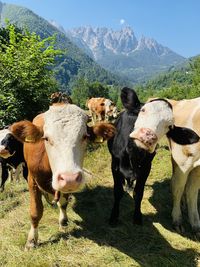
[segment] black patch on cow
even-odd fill
[[[112,161],[111,165],[114,182],[114,203],[111,214],[110,219],[110,225],[114,226],[117,224],[119,215],[119,204],[124,192],[123,187],[126,181],[128,186],[133,189],[133,183],[136,179],[134,190],[135,208],[133,216],[134,223],[140,224],[142,223],[141,204],[144,188],[145,183],[150,171],[151,167],[151,163],[155,153],[150,153],[143,149],[136,146],[134,140],[129,137],[130,134],[133,130],[138,114],[140,110],[143,105],[139,100],[135,92],[126,87],[122,89],[121,98],[122,102],[126,110],[121,112],[115,123],[116,131],[115,136],[108,141],[108,147],[110,152],[112,156]]]
[[[162,98],[155,98],[157,99],[153,99],[148,102],[150,103],[151,102],[160,101],[164,101],[166,103],[168,103],[166,104],[170,107],[169,108],[173,109],[172,104],[171,106],[171,102],[170,104],[166,99]]]
[[[15,138],[12,134],[9,133],[2,139],[1,144],[2,145],[8,150],[10,154],[14,154],[10,157],[5,159],[0,157],[0,162],[2,170],[2,174],[0,187],[3,191],[4,187],[4,185],[6,181],[8,178],[8,171],[11,167],[9,166],[11,166],[16,169],[17,168],[19,164],[24,163],[23,168],[23,175],[25,179],[27,179],[28,173],[27,165],[26,165],[23,152],[23,144],[16,139]]]
[[[184,127],[179,127],[174,125],[173,127],[170,127],[170,129],[167,134],[167,137],[172,139],[172,140],[178,144],[183,145],[191,144],[196,143],[200,140],[200,137],[191,129]]]
[[[124,87],[121,91],[121,100],[124,107],[128,110],[133,112],[133,113],[137,112],[137,111],[141,106],[141,104],[136,93],[135,92],[135,91],[127,87]]]

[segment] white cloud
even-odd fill
[[[122,26],[125,22],[125,20],[124,19],[120,19],[120,23]]]

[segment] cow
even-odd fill
[[[168,134],[174,141],[183,144],[196,142],[199,140],[199,136],[189,129],[174,126],[172,108],[167,101],[161,99],[150,104],[142,104],[134,91],[126,87],[121,90],[121,100],[125,110],[121,112],[115,123],[116,133],[108,142],[108,146],[112,159],[111,167],[114,181],[114,204],[111,213],[109,222],[111,226],[116,226],[118,222],[120,201],[124,193],[123,185],[126,185],[129,191],[133,191],[133,195],[135,202],[135,208],[133,216],[133,222],[136,224],[142,224],[141,202],[143,197],[145,183],[151,170],[151,164],[156,152],[156,145],[158,141],[164,134]],[[147,129],[144,125],[148,126],[155,116],[159,116],[161,123],[156,134],[148,127]],[[153,113],[152,117],[148,117],[148,121],[142,119],[142,115],[146,113],[146,106],[155,105],[158,109]],[[140,124],[144,127],[140,129]]]
[[[65,93],[63,93],[59,91],[60,92],[55,92],[51,94],[50,99],[50,104],[53,105],[55,103],[67,103],[72,104],[72,99]]]
[[[16,139],[11,133],[8,129],[4,129],[0,131],[0,156],[1,174],[1,178],[0,191],[4,191],[4,187],[5,183],[9,176],[9,171],[12,172],[13,168],[16,172],[16,174],[17,178],[18,178],[20,167],[22,164],[24,178],[27,179],[28,173],[26,164],[24,159],[23,150],[23,144]]]
[[[46,112],[35,117],[33,122],[27,121],[21,121],[13,124],[10,129],[13,135],[20,141],[24,143],[24,155],[28,168],[28,183],[30,195],[30,207],[31,225],[26,244],[26,249],[36,247],[38,243],[38,226],[43,214],[42,192],[47,193],[53,198],[56,195],[58,205],[60,209],[59,224],[61,228],[67,226],[67,216],[66,211],[69,194],[80,191],[83,187],[85,183],[82,166],[87,140],[94,141],[96,136],[102,137],[104,141],[110,138],[115,134],[115,128],[112,124],[104,123],[97,124],[91,127],[87,126],[88,117],[84,111],[76,105],[61,103],[57,103],[49,107]]]
[[[200,98],[178,101],[166,99],[155,99],[150,101],[144,105],[140,112],[133,131],[130,136],[134,139],[138,147],[142,147],[148,151],[154,151],[156,145],[162,136],[166,134],[169,140],[172,157],[172,164],[173,168],[172,179],[172,186],[173,204],[172,215],[173,225],[178,232],[180,233],[184,231],[182,224],[181,202],[184,192],[186,193],[186,197],[189,219],[190,224],[194,233],[200,238],[200,222],[197,204],[198,192],[200,185],[200,181],[199,177],[200,171],[199,165],[200,155],[200,144],[199,140],[200,130],[199,120],[200,112]],[[165,120],[163,120],[163,114],[165,114]],[[169,118],[173,116],[173,121]]]
[[[96,98],[90,98],[86,103],[86,105],[89,110],[90,115],[92,119],[93,124],[95,124],[96,120],[100,121],[104,120],[109,121],[110,118],[116,118],[118,113],[117,112],[117,108],[113,102],[109,99],[103,98],[104,97],[100,97]]]

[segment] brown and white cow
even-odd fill
[[[55,104],[49,108],[46,112],[37,116],[32,123],[28,121],[21,121],[13,124],[10,129],[12,133],[16,138],[24,143],[24,155],[28,168],[28,181],[30,196],[30,204],[31,226],[26,245],[27,249],[37,246],[38,236],[38,225],[43,214],[42,193],[47,193],[53,197],[56,193],[61,192],[56,196],[59,198],[58,204],[60,211],[59,223],[61,227],[67,225],[67,219],[66,210],[69,193],[80,191],[83,187],[85,183],[82,166],[83,166],[83,159],[86,146],[88,139],[94,140],[95,136],[101,136],[104,140],[108,139],[114,135],[115,129],[111,124],[105,123],[101,123],[92,127],[87,127],[87,116],[84,111],[75,105],[71,104]],[[60,199],[58,196],[60,194]]]
[[[144,105],[140,112],[133,131],[130,136],[134,139],[138,146],[150,151],[154,151],[157,143],[164,134],[167,134],[170,144],[172,156],[172,163],[173,167],[172,182],[173,207],[172,214],[173,224],[178,233],[183,231],[182,221],[181,202],[184,191],[185,191],[187,203],[189,219],[192,229],[200,237],[200,222],[197,203],[198,196],[198,192],[200,188],[200,144],[198,134],[200,137],[200,124],[199,120],[200,116],[200,98],[195,99],[177,101],[173,100],[155,99]]]
[[[116,118],[117,116],[117,108],[113,102],[109,99],[108,99],[101,97],[97,97],[99,98],[92,98],[87,101],[86,106],[88,107],[93,124],[95,124],[96,120],[100,121],[104,120],[109,121],[109,118],[114,117],[112,118]]]

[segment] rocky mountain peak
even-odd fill
[[[144,36],[142,36],[138,42],[138,46],[137,46],[136,50],[148,50],[153,53],[159,56],[161,56],[167,54],[170,50],[170,49],[159,44],[156,40],[152,38],[148,38]]]
[[[73,38],[80,39],[85,43],[93,53],[94,58],[98,59],[99,55],[99,51],[101,50],[101,56],[104,51],[110,52],[116,54],[125,54],[129,53],[134,50],[137,46],[138,42],[134,34],[133,30],[129,27],[125,27],[120,30],[116,31],[104,27],[102,28],[98,27],[94,28],[87,26],[88,27],[83,27],[75,28],[71,30],[67,31],[67,34]]]

